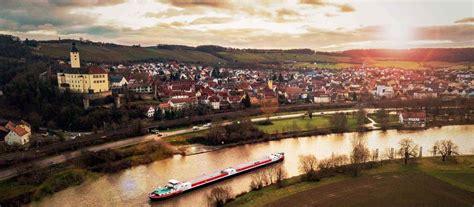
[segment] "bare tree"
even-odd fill
[[[317,174],[318,166],[318,162],[317,158],[313,155],[300,155],[299,158],[299,171],[303,173],[304,173],[306,179],[310,181],[317,181],[318,179]]]
[[[406,166],[407,165],[410,158],[412,157],[416,157],[418,154],[418,145],[415,144],[412,139],[406,138],[399,141],[399,149],[398,154],[399,152],[400,156],[404,158],[404,162]]]
[[[369,150],[366,145],[365,140],[362,140],[364,139],[358,137],[352,140],[352,151],[350,157],[351,165],[353,170],[354,176],[358,175],[362,165],[367,162],[370,156],[370,154]]]
[[[444,161],[446,160],[446,158],[459,154],[458,150],[458,146],[450,140],[441,140],[434,143],[433,149],[437,149],[437,151],[440,155],[441,153],[442,161]]]
[[[262,170],[257,172],[253,174],[252,173],[251,180],[252,180],[250,184],[250,188],[253,190],[258,190],[265,186],[269,184],[268,175],[264,170]]]
[[[347,164],[348,160],[348,157],[345,155],[338,155],[332,154],[329,158],[319,161],[318,167],[321,172],[325,174],[328,174],[333,172],[337,168]]]
[[[382,155],[382,159],[391,160],[393,160],[395,157],[394,152],[394,148],[385,148],[383,153]]]
[[[275,165],[274,168],[273,172],[275,173],[274,178],[275,176],[275,182],[279,188],[283,187],[283,180],[285,180],[288,176],[288,172],[287,174],[286,169],[282,166],[284,165]]]
[[[225,203],[231,199],[232,197],[232,191],[230,187],[228,186],[224,186],[222,187],[217,187],[212,189],[210,193],[210,194],[207,195],[208,205],[208,206],[223,207]]]

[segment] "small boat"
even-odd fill
[[[244,163],[218,171],[207,174],[193,179],[185,182],[181,182],[175,179],[168,180],[168,184],[157,188],[149,194],[150,200],[161,200],[176,196],[183,193],[208,184],[213,183],[226,178],[244,173],[252,170],[257,168],[269,165],[273,163],[279,162],[284,160],[284,152],[272,154],[253,161]]]

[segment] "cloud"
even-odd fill
[[[343,4],[345,5],[338,5],[340,13],[341,12],[354,12],[355,10],[353,7],[347,4]]]
[[[227,23],[233,20],[233,18],[225,17],[201,17],[203,18],[198,18],[192,21],[190,24],[195,24],[193,25],[200,24],[220,24]]]
[[[468,17],[455,21],[455,23],[474,23],[474,17]]]
[[[225,0],[164,0],[164,3],[168,3],[174,6],[179,7],[185,8],[189,7],[200,6],[209,7],[220,8],[229,6],[229,2]]]
[[[83,7],[102,6],[107,6],[119,4],[124,3],[127,1],[125,0],[48,0],[48,4],[64,7]]]
[[[327,5],[327,3],[326,3],[321,0],[300,0],[300,3],[303,4],[317,5],[320,6]]]
[[[462,41],[466,41],[473,40],[474,34],[474,25],[466,24],[461,24],[459,25],[454,25],[434,26],[420,27],[415,29],[415,35],[414,35],[417,40],[441,40]]]
[[[355,10],[355,8],[347,4],[340,4],[331,2],[327,2],[322,0],[299,0],[300,4],[305,4],[315,6],[321,6],[319,7],[327,6],[331,6],[335,7],[339,9],[339,12],[346,12],[344,13],[350,12],[354,12]]]

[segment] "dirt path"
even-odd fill
[[[415,206],[419,207],[446,206],[465,206],[472,207],[474,204],[474,193],[463,190],[424,174],[420,173],[411,172],[409,173],[390,173],[378,175],[362,177],[332,184],[309,190],[286,197],[266,205],[270,207],[276,206],[281,207],[286,206],[290,207],[303,206],[403,206]]]

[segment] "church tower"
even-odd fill
[[[71,68],[78,68],[82,67],[80,65],[80,61],[79,52],[77,48],[76,49],[76,45],[74,41],[72,44],[71,53],[70,51],[70,56]]]

